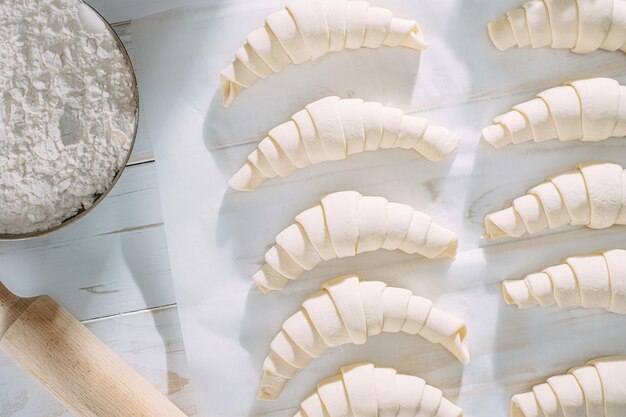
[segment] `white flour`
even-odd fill
[[[96,15],[78,0],[0,0],[0,233],[15,234],[44,230],[56,225],[92,205],[97,196],[109,188],[116,174],[122,167],[130,149],[135,123],[136,100],[132,75],[114,37]]]

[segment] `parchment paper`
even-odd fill
[[[551,175],[564,171],[587,159],[626,163],[623,138],[599,143],[527,143],[497,151],[479,141],[480,131],[493,118],[540,91],[571,79],[603,75],[625,81],[626,59],[623,54],[599,52],[587,57],[550,49],[497,51],[486,36],[485,24],[521,2],[517,1],[455,0],[420,1],[376,0],[375,5],[389,8],[397,15],[418,20],[431,47],[422,53],[402,48],[350,51],[329,55],[316,62],[293,66],[243,92],[230,109],[222,108],[218,76],[250,31],[261,25],[265,16],[283,6],[281,1],[212,1],[201,7],[176,9],[133,22],[133,33],[141,96],[156,154],[164,216],[186,348],[201,416],[293,415],[301,401],[321,379],[338,373],[340,366],[357,361],[371,361],[422,377],[464,408],[467,417],[507,415],[510,396],[586,360],[605,355],[626,354],[626,318],[597,310],[542,308],[520,311],[503,303],[499,287],[502,279],[521,276],[561,261],[566,256],[617,247],[626,248],[622,226],[600,231],[568,227],[528,238],[490,243],[481,241],[483,218]],[[291,380],[279,400],[265,403],[254,400],[263,360],[283,321],[325,280],[346,273],[359,273],[362,279],[378,279],[433,299],[436,305],[468,321],[472,362],[464,368],[441,347],[407,335],[379,335],[361,346],[347,345],[330,351]],[[255,193],[239,193],[227,188],[226,183],[265,133],[308,103],[329,94],[374,100],[418,113],[462,135],[462,143],[455,157],[440,163],[430,163],[411,151],[396,150],[373,152],[300,170],[287,178],[269,181]],[[460,253],[454,261],[430,261],[414,256],[383,251],[324,263],[278,293],[262,296],[250,280],[277,234],[293,221],[295,214],[317,203],[323,194],[352,188],[366,195],[380,195],[431,214],[437,222],[460,233]]]

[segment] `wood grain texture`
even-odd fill
[[[195,415],[195,400],[189,381],[189,374],[186,363],[176,308],[172,306],[137,313],[127,314],[85,322],[86,327],[160,391],[167,396],[189,416]],[[69,417],[73,415],[68,411],[30,377],[7,357],[0,353],[0,417]]]
[[[0,283],[0,321],[8,324],[0,329],[0,349],[12,359],[69,410],[82,417],[126,417],[130,415],[140,417],[184,417],[183,413],[132,368],[125,363],[100,340],[66,310],[47,295],[25,299],[18,299]]]

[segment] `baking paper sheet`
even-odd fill
[[[281,1],[211,1],[202,7],[176,9],[133,22],[133,34],[142,102],[155,148],[166,229],[186,348],[201,416],[293,416],[300,402],[321,379],[336,374],[342,365],[360,361],[371,361],[422,377],[464,408],[466,417],[507,416],[509,396],[597,356],[626,354],[626,318],[597,310],[538,308],[522,311],[503,303],[499,283],[506,278],[519,277],[556,263],[568,255],[626,246],[623,226],[600,231],[572,227],[517,240],[481,241],[483,218],[551,175],[570,169],[583,160],[626,162],[623,138],[597,143],[527,143],[497,151],[479,141],[480,131],[495,116],[542,90],[571,79],[605,75],[625,82],[626,58],[622,53],[597,52],[587,57],[550,49],[497,51],[486,36],[485,23],[519,5],[519,1],[455,0],[421,1],[375,0],[374,5],[390,8],[397,16],[417,19],[431,47],[422,53],[402,48],[349,51],[329,55],[318,61],[290,67],[243,92],[230,109],[222,108],[218,76],[250,31],[261,25],[265,16],[282,7]],[[403,287],[434,300],[435,305],[468,321],[472,363],[464,367],[441,347],[402,333],[376,336],[361,346],[348,345],[333,349],[296,375],[277,402],[260,402],[255,400],[263,360],[282,323],[325,280],[348,272]],[[411,151],[395,150],[372,152],[300,170],[284,179],[271,180],[253,194],[228,190],[226,183],[266,132],[308,103],[328,95],[374,100],[419,114],[462,135],[462,142],[455,157],[440,163],[430,163]],[[317,203],[322,194],[350,189],[404,203],[431,214],[435,221],[460,233],[460,253],[454,261],[434,260],[384,251],[324,263],[278,293],[263,295],[254,288],[251,278],[277,234],[293,221],[295,214]]]

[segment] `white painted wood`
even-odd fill
[[[175,306],[122,315],[86,322],[87,327],[125,361],[166,395],[189,416],[195,415],[194,395],[190,384],[183,343],[178,322],[178,316]],[[70,413],[23,371],[0,352],[0,417],[71,417]]]
[[[172,285],[157,183],[152,148],[140,106],[139,130],[127,170],[107,198],[87,217],[63,230],[46,237],[22,242],[0,242],[0,279],[13,290],[23,294],[49,294],[85,323],[90,329],[127,362],[172,399],[189,416],[195,415],[195,398],[191,388]],[[72,416],[21,369],[0,353],[0,417],[67,417]],[[133,60],[132,34],[130,24],[124,22],[162,7],[175,6],[176,1],[128,0],[92,0],[93,4],[112,22],[123,22],[113,25]]]
[[[166,241],[162,224],[158,186],[153,163],[129,166],[118,183],[107,197],[90,215],[60,231],[37,239],[15,242],[0,242],[0,279],[13,291],[21,295],[49,294],[81,320],[175,303],[170,273]]]

